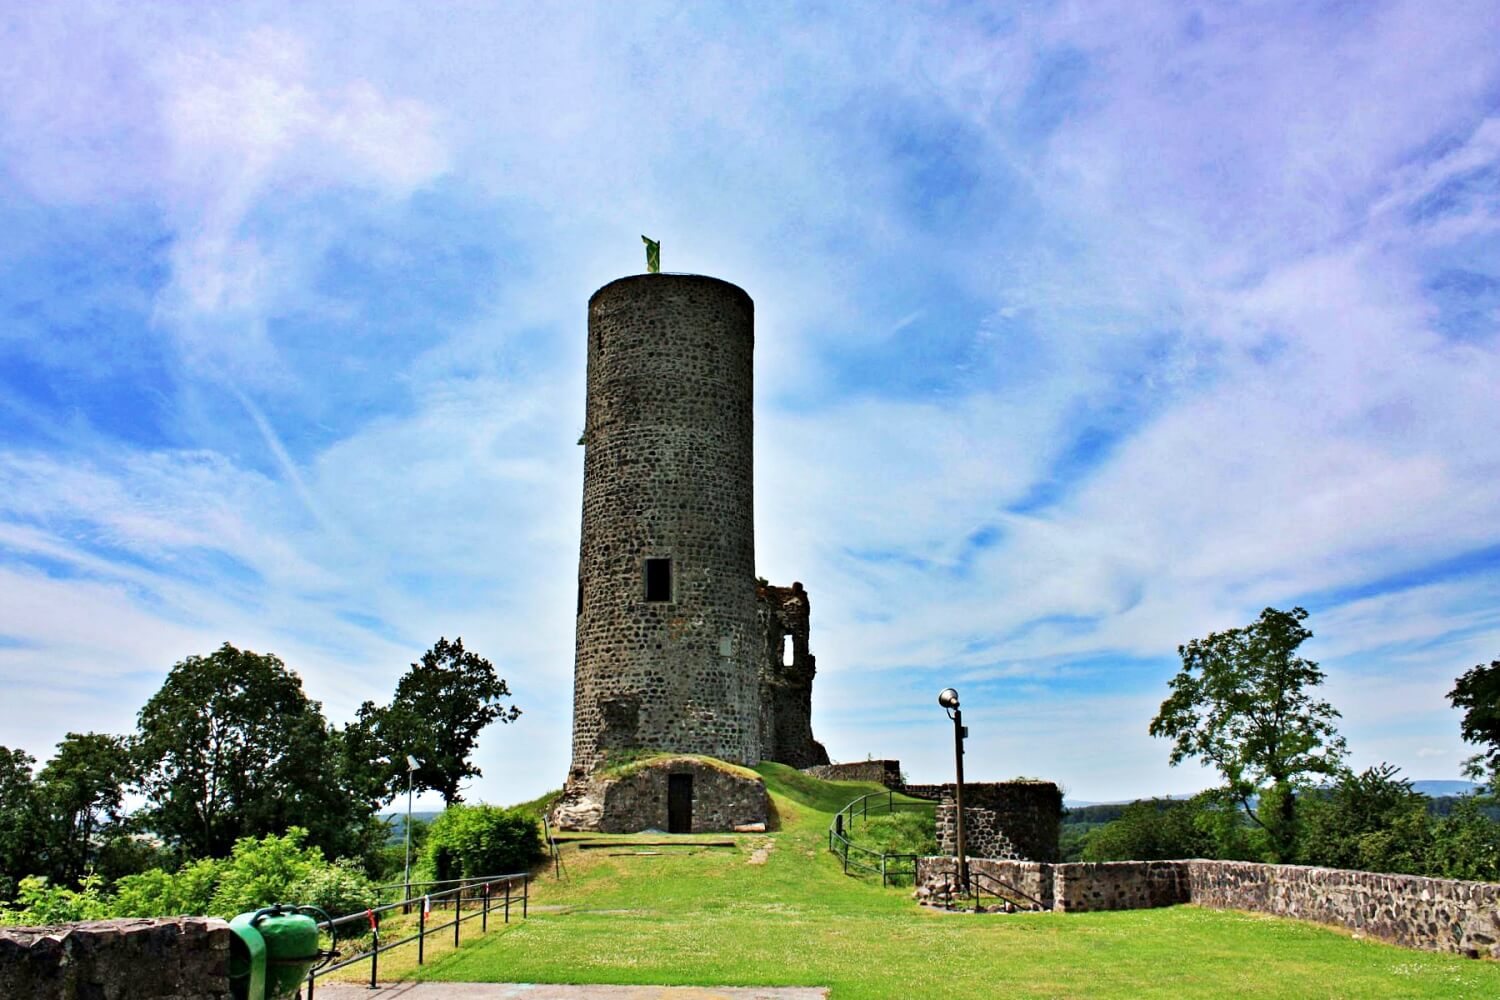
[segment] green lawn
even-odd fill
[[[846,876],[823,846],[831,812],[874,785],[817,782],[775,764],[759,767],[771,787],[781,829],[769,835],[736,836],[737,847],[650,856],[608,857],[612,851],[565,849],[566,880],[543,875],[534,883],[532,916],[478,938],[477,923],[465,924],[462,948],[432,942],[427,965],[417,970],[413,946],[382,957],[382,978],[405,977],[430,980],[729,985],[828,985],[836,999],[1006,996],[1029,997],[1500,997],[1500,964],[1395,948],[1319,926],[1269,917],[1188,907],[1100,914],[950,914],[919,907],[902,891]],[[749,864],[753,851],[771,844],[766,864]]]

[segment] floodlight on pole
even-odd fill
[[[413,780],[414,772],[420,767],[422,762],[412,755],[408,754],[406,758],[408,777],[408,806],[405,827],[405,866],[404,873],[405,899],[411,899],[410,867],[411,859],[411,833]]]
[[[956,775],[955,794],[955,828],[957,875],[960,889],[966,892],[969,884],[968,869],[965,851],[965,833],[963,795],[963,759],[964,751],[963,742],[967,735],[967,729],[963,726],[958,692],[952,688],[946,688],[938,695],[938,702],[954,722]]]

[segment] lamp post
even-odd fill
[[[955,689],[948,688],[939,693],[938,702],[947,712],[954,724],[956,774],[955,797],[956,849],[959,889],[966,891],[969,883],[967,860],[965,854],[965,836],[963,794],[963,742],[967,735],[967,729],[962,724],[959,696]]]
[[[408,805],[405,828],[405,868],[404,872],[405,898],[410,899],[411,895],[410,890],[411,834],[413,777],[415,770],[420,767],[422,762],[409,753],[406,757],[408,780]]]

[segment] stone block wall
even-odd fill
[[[229,1000],[228,967],[231,932],[226,922],[215,918],[122,919],[39,928],[0,927],[0,997],[33,1000]]]
[[[974,857],[1051,862],[1058,860],[1062,796],[1060,789],[1051,782],[964,783],[966,855]],[[956,812],[952,785],[944,785],[936,816],[939,852],[951,855],[956,853]]]
[[[1405,947],[1500,959],[1500,884],[1298,866],[1210,860],[1043,864],[970,858],[971,870],[986,872],[1023,890],[1057,912],[1083,912],[1161,907],[1189,902],[1210,908],[1242,910],[1336,925]],[[952,878],[953,857],[919,858],[916,879],[919,890],[930,890]]]
[[[803,772],[822,780],[833,781],[863,781],[879,783],[888,788],[904,792],[898,760],[873,760],[821,765],[803,768]]]

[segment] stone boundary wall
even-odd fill
[[[217,918],[183,917],[179,918],[121,919],[38,928],[0,927],[0,997],[33,1000],[229,1000],[228,970],[231,930],[226,922]]]
[[[945,788],[951,788],[951,784],[947,786],[940,784],[906,784],[896,789],[907,795],[916,798],[938,801],[942,799]]]
[[[1211,908],[1244,910],[1335,925],[1404,947],[1500,959],[1500,884],[1299,866],[1208,860],[1044,864],[970,858],[971,870],[984,871],[1034,896],[1059,913],[1160,907],[1188,902]],[[941,856],[918,859],[916,880],[919,893],[949,880],[955,858]]]
[[[899,761],[895,760],[875,760],[820,765],[803,768],[802,772],[821,780],[832,781],[866,781],[878,783],[897,791],[903,791]]]

